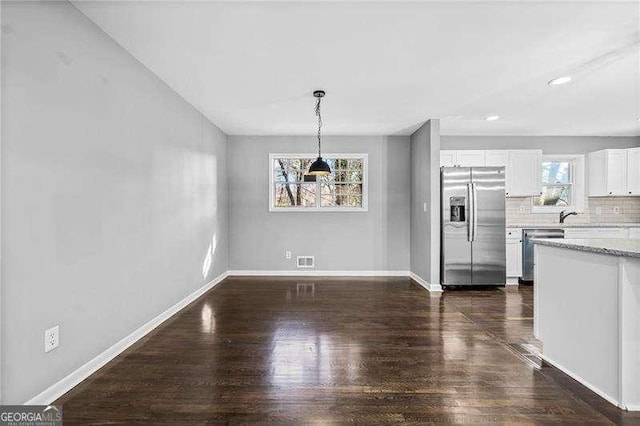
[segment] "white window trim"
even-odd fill
[[[314,160],[317,158],[317,154],[313,153],[269,153],[269,212],[357,212],[368,212],[368,154],[362,153],[323,153],[323,158],[329,158],[336,157],[348,159],[363,159],[363,165],[362,200],[362,207],[346,207],[342,206],[338,207],[274,207],[274,192],[273,188],[274,180],[274,174],[273,161],[278,158],[308,158]]]
[[[542,161],[557,160],[572,162],[571,170],[571,174],[573,182],[572,189],[572,204],[568,206],[535,206],[534,201],[535,197],[531,197],[531,213],[543,213],[556,214],[562,211],[575,211],[579,213],[584,212],[585,208],[586,193],[585,186],[586,181],[585,176],[585,155],[542,155]]]

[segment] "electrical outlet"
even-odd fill
[[[44,348],[45,352],[49,352],[59,346],[59,326],[55,326],[55,327],[45,330],[44,337],[45,335]]]
[[[287,259],[291,259],[292,255],[291,251],[285,251],[285,258]]]
[[[595,209],[595,214],[597,215],[601,215],[602,213],[602,208],[599,206],[598,205]]]
[[[427,212],[427,203],[425,203],[427,202],[423,203],[423,208],[424,212]]]
[[[617,214],[616,215],[620,214],[620,210],[619,206],[614,206],[613,209],[613,214]]]
[[[525,213],[525,206],[521,205],[520,207],[519,205],[519,213]]]

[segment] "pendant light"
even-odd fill
[[[313,92],[313,96],[318,100],[316,102],[315,113],[318,118],[318,129],[317,133],[318,145],[318,156],[316,160],[311,164],[309,169],[308,174],[318,176],[325,176],[329,175],[331,171],[329,165],[322,159],[321,152],[321,128],[322,124],[321,111],[321,99],[325,96],[325,92],[321,90],[317,90]]]

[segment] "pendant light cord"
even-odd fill
[[[318,131],[317,135],[318,143],[318,157],[321,157],[321,133],[322,121],[320,103],[321,105],[321,97],[318,97],[315,109],[315,113],[318,118]]]

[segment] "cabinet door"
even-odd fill
[[[627,237],[627,232],[625,228],[565,228],[565,238],[572,239],[623,239]]]
[[[627,150],[627,191],[628,195],[640,195],[640,148],[633,148]]]
[[[607,195],[627,195],[627,187],[626,183],[627,179],[627,150],[620,150],[617,149],[613,150],[607,150],[606,155],[607,172],[606,173],[607,183],[606,187]]]
[[[582,239],[595,238],[599,238],[599,236],[597,228],[566,228],[564,238],[567,239]]]
[[[509,239],[506,242],[506,277],[522,277],[522,245],[521,240]]]
[[[458,165],[462,167],[481,167],[485,165],[485,154],[483,150],[461,150],[457,151],[457,155]]]
[[[628,230],[630,240],[631,239],[640,239],[640,228],[636,228],[629,228],[629,232]]]
[[[493,166],[500,167],[498,166],[506,167],[508,162],[508,150],[486,150],[485,153],[485,166]]]
[[[509,151],[509,159],[506,170],[507,181],[506,182],[506,196],[537,196],[541,194],[541,168],[542,150],[517,150],[515,151]]]
[[[625,239],[627,236],[627,230],[624,228],[598,228],[598,238],[605,239]]]
[[[446,150],[441,150],[440,153],[440,166],[443,167],[452,167],[457,165],[456,151]]]

